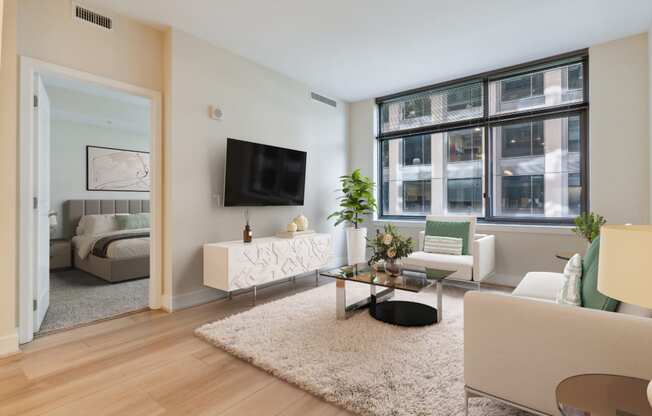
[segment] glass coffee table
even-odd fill
[[[350,315],[359,310],[368,307],[370,315],[376,319],[388,323],[404,326],[423,326],[441,322],[443,313],[442,296],[442,281],[456,271],[426,269],[426,274],[413,272],[403,272],[399,277],[393,277],[383,271],[377,271],[365,264],[359,264],[354,266],[346,266],[321,272],[322,276],[336,278],[336,319],[347,319]],[[421,303],[409,301],[393,301],[394,290],[404,290],[410,292],[417,293],[434,284],[437,284],[437,308]],[[346,281],[369,284],[370,288],[370,296],[347,306],[346,295]],[[377,291],[377,287],[385,288]]]

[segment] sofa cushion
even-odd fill
[[[565,304],[575,306],[581,306],[581,288],[582,266],[582,259],[580,254],[575,254],[567,263],[563,271],[564,279],[564,284],[561,291],[558,294],[555,301],[560,304]]]
[[[616,300],[608,297],[601,293],[597,290],[599,257],[600,239],[596,238],[592,243],[587,252],[584,258],[582,266],[582,306],[588,308],[609,311],[613,312],[617,309],[619,302]]]
[[[425,236],[435,236],[457,238],[462,239],[462,255],[469,255],[469,247],[470,223],[465,221],[438,221],[426,220]]]
[[[425,238],[423,251],[427,253],[434,253],[454,255],[461,255],[463,247],[463,239],[461,238],[446,237],[438,236],[426,235]]]
[[[470,276],[473,266],[473,256],[467,255],[450,255],[434,253],[428,253],[420,251],[411,253],[407,258],[402,259],[403,266],[412,266],[420,269],[425,268],[448,270],[462,271]]]
[[[532,298],[554,302],[555,302],[557,294],[559,293],[563,286],[565,281],[564,275],[560,273],[546,272],[528,272],[520,283],[512,293],[513,296]]]

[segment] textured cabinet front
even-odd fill
[[[204,245],[204,284],[209,286],[228,291],[243,289],[316,270],[328,264],[332,255],[331,236],[327,234],[316,234],[292,239],[276,238],[264,238],[255,240],[251,243],[231,242]]]

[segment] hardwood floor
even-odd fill
[[[341,416],[350,414],[210,345],[194,336],[193,331],[197,326],[251,308],[251,294],[242,294],[230,300],[223,300],[169,314],[159,311],[149,311],[39,338],[24,347],[22,354],[0,360],[0,415],[91,415],[95,416],[122,415],[224,415]],[[258,302],[262,303],[313,288],[314,279],[298,279],[294,288],[288,283],[258,291]],[[322,284],[329,282],[322,278]]]

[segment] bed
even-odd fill
[[[137,228],[122,229],[126,216],[148,217],[150,210],[149,200],[67,200],[64,205],[64,232],[72,241],[74,267],[82,270],[112,283],[148,277],[150,264],[149,248],[150,244],[149,233],[149,225]]]

